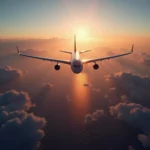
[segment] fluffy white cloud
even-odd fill
[[[108,90],[111,92],[113,92],[117,90],[115,89],[117,88],[113,87]]]
[[[146,106],[150,106],[149,104],[150,94],[149,90],[150,88],[150,78],[147,76],[142,76],[130,73],[120,72],[121,73],[108,74],[110,75],[106,76],[106,80],[113,85],[116,89],[117,95],[125,95],[127,96],[129,101],[135,102]]]
[[[122,95],[121,98],[121,102],[126,103],[128,102],[128,97],[126,95]]]
[[[43,90],[47,91],[51,90],[51,89],[53,86],[53,84],[47,83],[45,84],[44,84],[42,88],[43,88]]]
[[[12,91],[9,91],[5,93],[0,94],[0,111],[7,111],[22,110],[28,111],[31,107],[35,106],[30,100],[30,99],[29,95],[25,92],[18,92],[14,90],[10,90]]]
[[[141,63],[147,66],[150,66],[150,54],[144,53],[142,53],[141,56],[142,56]]]
[[[16,150],[26,150],[26,149],[30,150],[34,150],[38,148],[39,147],[41,138],[44,136],[44,132],[42,129],[46,124],[46,120],[43,118],[36,116],[32,113],[27,113],[27,112],[31,107],[35,106],[30,100],[30,98],[26,92],[18,92],[14,90],[6,92],[0,95],[0,149],[11,150],[15,149]]]
[[[110,114],[115,117],[116,117],[120,120],[122,120],[126,122],[134,127],[141,129],[144,133],[150,137],[150,109],[147,108],[142,106],[143,105],[132,103],[120,103],[118,104],[110,107]]]
[[[92,121],[93,121],[93,116],[91,114],[87,114],[85,117],[84,123],[86,124]]]
[[[8,67],[2,68],[0,68],[0,85],[8,83],[13,81],[21,77],[22,75],[22,71],[15,69],[11,69],[13,68],[6,66]]]
[[[100,92],[101,90],[98,88],[93,88],[92,90],[96,92]]]
[[[98,120],[99,118],[104,116],[105,114],[104,115],[104,110],[98,110],[100,109],[97,110],[91,114],[87,114],[85,117],[84,123],[86,124],[92,121]]]
[[[148,148],[146,147],[150,147],[150,142],[149,137],[143,134],[139,134],[138,136],[138,140],[143,144],[143,147]]]

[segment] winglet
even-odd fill
[[[17,50],[17,53],[20,54],[20,52],[18,46],[16,46]]]
[[[131,50],[131,53],[133,53],[134,45],[133,43]]]

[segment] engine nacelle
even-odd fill
[[[99,65],[98,64],[94,64],[93,67],[95,70],[99,69]]]
[[[54,66],[55,71],[56,70],[60,70],[60,64],[59,66],[58,64]]]

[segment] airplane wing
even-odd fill
[[[83,63],[86,63],[84,64],[98,61],[102,61],[108,59],[108,60],[114,58],[123,56],[128,55],[132,53],[133,53],[133,51],[134,45],[132,45],[131,51],[127,53],[120,54],[111,56],[109,56],[101,58],[89,59],[83,60]]]
[[[55,62],[60,63],[69,64],[70,66],[71,62],[68,60],[63,60],[48,58],[36,56],[33,56],[20,53],[18,46],[17,47],[16,46],[18,55],[31,58],[40,59],[41,60]]]

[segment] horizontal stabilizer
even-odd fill
[[[18,46],[16,46],[17,52],[19,55],[20,53]]]
[[[72,54],[72,52],[61,50],[59,51],[61,52],[71,54]]]
[[[85,51],[80,51],[80,54],[85,53],[90,51],[92,50],[83,50]]]

